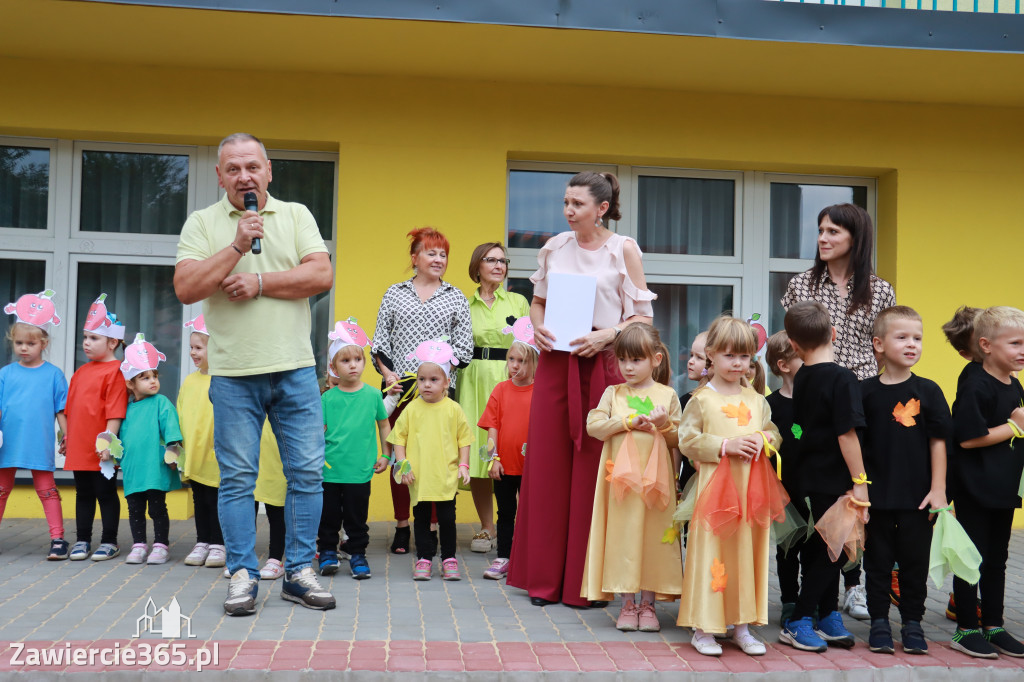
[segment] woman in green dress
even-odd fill
[[[496,538],[491,480],[488,475],[487,466],[479,456],[481,447],[486,447],[487,434],[485,430],[476,427],[494,387],[508,378],[506,370],[506,353],[514,337],[501,331],[512,324],[507,318],[518,318],[529,314],[529,303],[523,296],[505,290],[503,284],[507,276],[509,261],[504,247],[501,243],[491,242],[479,245],[473,252],[469,267],[469,276],[480,285],[469,299],[474,345],[473,361],[461,372],[457,388],[457,397],[475,434],[470,461],[470,489],[481,524],[481,530],[472,538],[471,549],[475,552],[486,552],[492,549]]]

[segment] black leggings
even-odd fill
[[[979,628],[977,610],[974,606],[977,602],[979,589],[983,625],[989,627],[1003,627],[1004,601],[1009,542],[1011,534],[1014,509],[987,509],[970,495],[964,493],[956,496],[955,501],[956,517],[982,557],[979,583],[975,586],[955,577],[953,583],[957,612],[957,626],[963,630]]]
[[[212,545],[223,545],[224,543],[218,516],[218,488],[191,481],[194,505],[194,509],[197,543],[204,543]]]
[[[98,471],[73,471],[76,491],[76,541],[91,543],[92,537],[92,530],[97,504],[99,505],[102,526],[101,543],[117,545],[120,510],[120,500],[117,490],[116,476],[108,480]]]
[[[816,608],[820,618],[824,618],[832,612],[838,610],[838,599],[839,579],[842,567],[847,561],[846,555],[842,554],[836,563],[831,561],[824,540],[816,533],[802,545],[800,552],[802,580],[792,619],[796,620],[805,617],[813,617]],[[809,495],[813,519],[820,519],[837,500],[839,496],[821,495]]]
[[[269,542],[268,559],[274,559],[278,561],[282,561],[284,556],[286,529],[284,507],[264,503],[267,518],[270,529]],[[259,503],[257,500],[255,507],[258,522]]]
[[[437,520],[440,539],[441,560],[453,558],[456,552],[455,499],[447,501],[419,502],[413,509],[413,520],[417,559],[432,559],[437,551],[433,534],[430,529],[431,521],[431,506],[436,509]]]
[[[512,545],[518,502],[518,496],[521,485],[522,476],[502,475],[501,479],[493,481],[494,494],[497,502],[497,558],[509,559]]]
[[[145,544],[147,540],[146,523],[146,516],[147,504],[150,517],[153,521],[154,531],[154,544],[169,545],[169,517],[166,502],[166,492],[159,490],[147,490],[126,495],[128,510],[129,524],[134,544]]]

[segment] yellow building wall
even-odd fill
[[[940,327],[958,305],[1022,304],[1020,270],[1014,265],[1020,192],[1024,184],[1024,130],[1019,109],[774,97],[561,85],[497,83],[214,69],[175,69],[81,62],[51,62],[0,58],[0,135],[161,143],[214,144],[227,133],[243,129],[259,135],[272,147],[336,151],[339,156],[336,318],[354,316],[371,333],[381,295],[388,285],[408,276],[407,230],[430,223],[444,231],[453,244],[447,280],[471,292],[466,265],[476,243],[504,238],[506,165],[509,158],[874,176],[878,178],[878,273],[895,284],[899,302],[915,307],[925,320],[926,350],[918,372],[939,382],[951,400],[962,362],[942,338]],[[376,477],[371,504],[372,520],[390,518],[390,496],[383,476]],[[459,503],[460,521],[476,519],[468,494]],[[599,68],[597,59],[571,68]],[[243,58],[227,66],[244,68]]]

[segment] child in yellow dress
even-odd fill
[[[616,627],[624,631],[658,632],[660,628],[653,600],[677,600],[682,590],[680,553],[676,542],[664,543],[663,536],[673,525],[675,485],[671,453],[676,444],[681,412],[678,396],[668,384],[671,376],[667,351],[655,328],[642,322],[627,326],[616,339],[613,347],[626,383],[607,387],[599,403],[587,416],[588,435],[604,441],[580,596],[593,601],[609,601],[614,593],[621,595],[622,604]],[[635,592],[641,592],[640,605],[636,605]]]
[[[751,485],[754,473],[764,485],[770,485],[761,466],[767,465],[762,451],[766,440],[776,447],[781,441],[766,400],[745,382],[757,343],[755,331],[737,318],[719,317],[708,329],[707,354],[716,371],[707,385],[696,391],[684,410],[679,432],[679,447],[684,455],[702,464],[698,471],[698,498],[689,530],[682,594],[677,625],[694,628],[692,644],[702,654],[719,656],[723,651],[712,633],[725,633],[729,625],[734,625],[733,639],[747,655],[763,655],[766,646],[749,631],[748,624],[767,624],[767,596],[769,569],[771,515],[748,504],[748,489],[757,490]],[[706,503],[703,494],[721,466],[725,487],[735,490],[733,507]],[[731,522],[722,521],[731,512]]]

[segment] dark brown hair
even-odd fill
[[[662,360],[660,364],[653,368],[652,377],[655,381],[667,386],[671,377],[671,368],[668,350],[664,343],[660,340],[660,335],[656,328],[646,323],[637,322],[627,325],[614,341],[613,349],[617,359],[624,359],[628,357],[653,359],[656,353],[662,353]]]
[[[972,340],[975,320],[983,309],[966,306],[962,306],[955,311],[953,318],[941,327],[948,341],[956,351],[976,356],[976,352]]]
[[[790,339],[806,351],[813,350],[829,343],[832,335],[831,319],[827,310],[819,301],[801,301],[790,307],[785,316],[784,322],[785,330]]]
[[[507,259],[507,251],[502,243],[498,242],[489,242],[481,244],[474,249],[470,260],[468,272],[472,281],[476,283],[480,283],[480,276],[479,272],[482,261],[488,252],[495,248],[500,248]],[[507,273],[507,265],[506,267],[506,275]]]
[[[818,214],[818,226],[827,216],[833,224],[845,229],[851,234],[850,267],[854,282],[847,314],[852,314],[862,307],[869,306],[871,299],[871,279],[872,269],[871,264],[873,249],[873,225],[870,217],[864,209],[853,204],[845,203],[826,207]],[[816,252],[814,265],[811,270],[811,283],[817,292],[821,277],[827,265],[820,257],[820,252]]]
[[[590,171],[586,171],[577,174],[571,178],[568,184],[569,187],[586,187],[598,205],[607,201],[609,206],[601,221],[606,224],[608,220],[621,220],[619,201],[620,185],[616,176],[611,173],[598,173]]]

